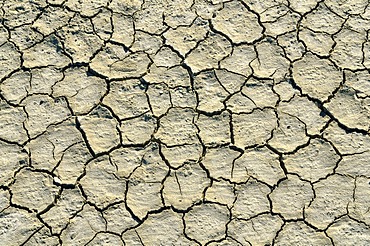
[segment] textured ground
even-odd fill
[[[178,0],[1,0],[0,46],[0,246],[27,245],[211,245],[306,245],[370,246],[370,39],[370,5],[368,0],[266,0],[262,1]]]

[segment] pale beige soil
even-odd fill
[[[245,246],[279,245],[284,246],[370,246],[370,4],[368,0],[69,0],[0,0],[0,246],[37,245],[170,246],[174,245]]]

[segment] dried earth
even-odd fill
[[[234,246],[261,245],[370,246],[370,5],[368,0],[339,1],[335,0],[48,0],[0,0],[0,246],[63,245],[132,245],[159,246],[184,245]]]

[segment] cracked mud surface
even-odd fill
[[[303,245],[370,246],[370,3],[366,0],[341,1],[337,0],[178,0],[174,1],[144,0],[0,0],[0,245],[77,245],[208,245],[213,246],[262,245]]]

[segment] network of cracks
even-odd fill
[[[288,0],[174,0],[0,0],[1,7],[0,40],[0,245],[231,245],[370,245],[370,39],[370,6],[368,0]]]

